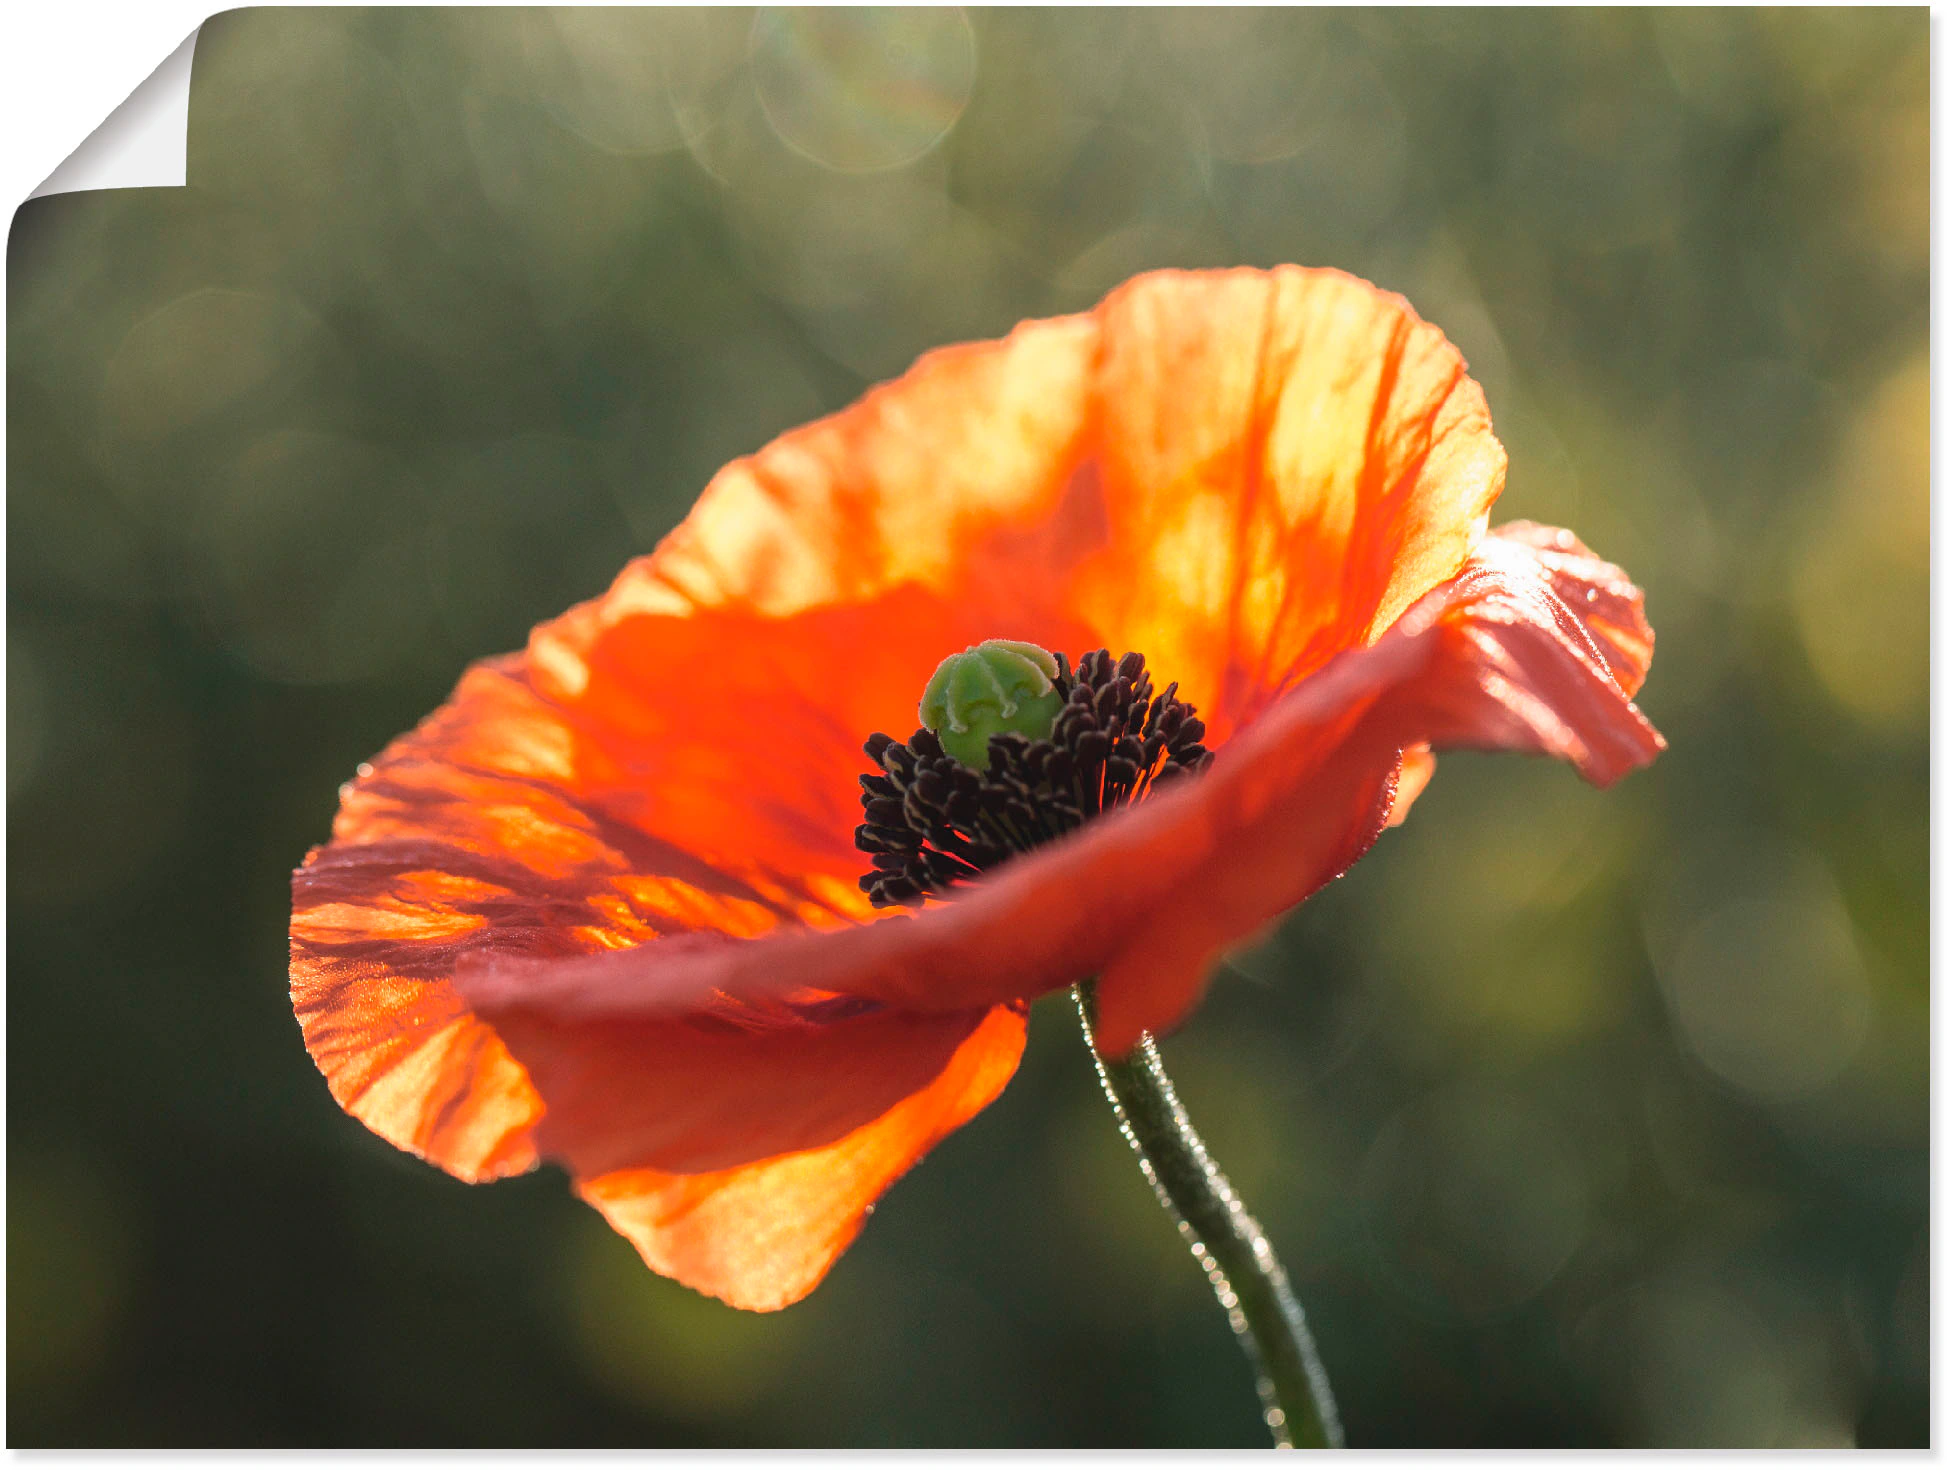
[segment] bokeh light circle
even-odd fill
[[[1672,1013],[1692,1054],[1715,1074],[1748,1093],[1776,1102],[1802,1096],[1832,1081],[1858,1053],[1871,1026],[1873,999],[1848,916],[1834,892],[1808,883],[1777,892],[1737,898],[1696,921],[1658,974]]]
[[[688,60],[681,52],[683,17],[680,13],[624,7],[560,7],[520,12],[525,55],[542,105],[557,122],[604,151],[638,155],[663,153],[684,147],[684,138],[673,113],[666,76],[670,66]]]
[[[1510,1092],[1463,1086],[1430,1095],[1399,1110],[1375,1138],[1362,1169],[1361,1192],[1368,1211],[1370,1259],[1378,1277],[1418,1308],[1437,1317],[1487,1318],[1511,1310],[1544,1290],[1584,1241],[1590,1213],[1589,1181],[1576,1141],[1556,1119]]]
[[[767,120],[785,145],[820,165],[842,172],[874,172],[910,164],[936,146],[955,125],[971,97],[976,69],[976,49],[971,23],[960,8],[865,8],[837,9],[764,8],[758,12],[750,37],[750,59],[756,92]]]

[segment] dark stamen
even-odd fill
[[[858,882],[875,907],[921,904],[1020,854],[1069,832],[1100,813],[1139,799],[1156,785],[1201,770],[1213,757],[1200,744],[1206,729],[1191,705],[1177,698],[1175,682],[1156,695],[1142,655],[1130,651],[1118,660],[1097,648],[1073,666],[1057,652],[1054,685],[1064,702],[1047,739],[1033,741],[1008,731],[988,740],[989,770],[976,771],[948,754],[932,731],[921,727],[904,744],[875,732],[863,747],[879,770],[860,777],[864,822],[855,832],[855,843],[874,865]]]

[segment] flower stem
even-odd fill
[[[1084,1035],[1123,1134],[1137,1153],[1145,1175],[1204,1270],[1253,1368],[1266,1424],[1277,1448],[1344,1446],[1333,1395],[1300,1306],[1267,1238],[1207,1151],[1178,1098],[1148,1034],[1124,1060],[1106,1059],[1095,1047],[1096,1004],[1093,979],[1074,987]]]

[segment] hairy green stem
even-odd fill
[[[1077,984],[1074,992],[1085,1038],[1123,1134],[1137,1153],[1145,1175],[1203,1269],[1253,1367],[1266,1424],[1277,1447],[1342,1447],[1343,1439],[1332,1394],[1300,1306],[1267,1238],[1207,1151],[1178,1098],[1148,1034],[1125,1059],[1109,1060],[1095,1047],[1095,982]]]

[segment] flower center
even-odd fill
[[[1121,805],[1141,799],[1158,784],[1199,770],[1212,758],[1200,743],[1205,726],[1172,683],[1158,696],[1139,652],[1113,659],[1105,648],[1086,654],[1072,670],[1064,656],[1019,643],[989,644],[948,660],[930,682],[919,713],[924,724],[904,744],[877,732],[863,746],[879,770],[860,776],[865,820],[855,831],[856,846],[872,857],[873,868],[858,881],[875,907],[914,906]],[[1031,708],[1033,725],[1047,732],[1038,739],[1018,727],[982,732],[985,711],[961,709],[960,730],[934,728],[936,721],[952,721],[950,690],[987,698],[986,675],[948,667],[997,647],[1003,650],[1000,705],[1009,702],[1008,676],[1019,675],[1027,697],[1010,701]],[[1016,656],[1046,678],[1049,690],[1035,694],[1034,680],[1013,666]],[[965,760],[968,755],[985,755],[984,769]],[[984,737],[984,752],[968,742]]]

